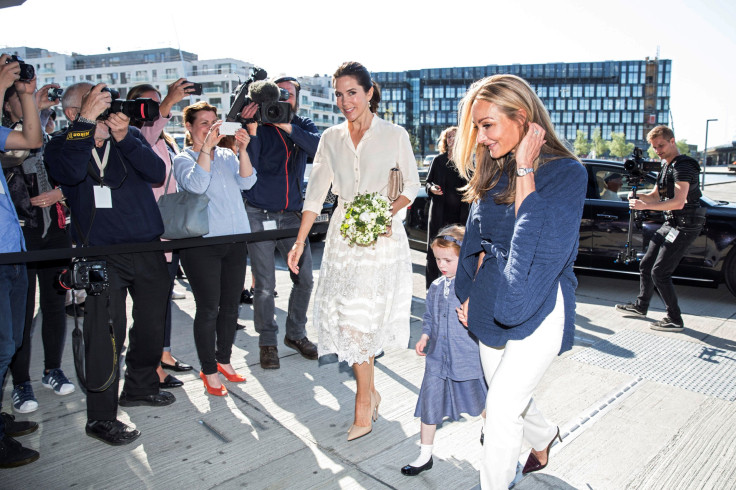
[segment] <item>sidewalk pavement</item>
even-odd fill
[[[258,340],[253,328],[251,307],[243,306],[239,317],[248,327],[236,335],[232,365],[249,379],[245,384],[227,384],[231,394],[223,399],[206,395],[196,371],[176,375],[186,384],[173,390],[178,402],[163,408],[137,407],[120,410],[120,419],[142,431],[141,437],[130,446],[110,447],[84,435],[85,401],[81,391],[62,397],[41,386],[43,355],[39,327],[34,334],[31,380],[40,405],[38,412],[16,417],[40,422],[39,431],[18,440],[42,453],[39,461],[20,468],[1,471],[2,488],[241,488],[407,488],[473,488],[477,483],[482,449],[479,443],[481,420],[475,416],[441,426],[435,439],[434,468],[413,478],[400,475],[399,468],[414,459],[418,451],[419,421],[412,416],[423,373],[423,361],[409,348],[389,351],[376,362],[376,386],[382,396],[379,419],[370,435],[349,443],[345,438],[352,419],[355,385],[349,365],[307,360],[280,344],[281,370],[263,371],[258,364]],[[687,329],[682,334],[651,332],[647,323],[663,316],[663,304],[654,302],[648,319],[621,316],[613,310],[613,304],[630,300],[637,284],[631,279],[580,275],[574,349],[555,360],[540,384],[535,399],[549,420],[559,423],[564,441],[553,446],[549,467],[520,481],[516,489],[736,489],[733,442],[736,438],[736,311],[734,299],[722,284],[718,289],[677,285]],[[182,361],[198,366],[192,336],[193,298],[185,280],[178,287],[187,289],[185,299],[174,302],[173,354]],[[414,266],[414,295],[410,347],[419,339],[424,302],[423,254],[412,250]],[[277,322],[284,325],[290,282],[286,269],[277,271]],[[75,383],[71,349],[71,318],[63,368]],[[736,183],[709,186],[705,189],[736,196]],[[11,412],[10,381],[4,391],[4,410]],[[315,245],[315,277],[319,269],[320,245]],[[308,322],[308,337],[318,340],[313,327]]]

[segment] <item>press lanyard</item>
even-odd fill
[[[100,160],[97,150],[95,148],[92,152],[92,155],[99,169],[100,173],[100,181],[101,179],[100,185],[103,186],[104,175],[104,171],[108,162],[109,155],[110,149],[110,143],[108,139],[105,144],[105,148],[102,160]]]

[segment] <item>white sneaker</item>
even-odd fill
[[[186,297],[185,293],[181,291],[174,289],[172,292],[171,298],[174,300],[183,299]]]

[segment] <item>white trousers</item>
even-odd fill
[[[532,397],[533,391],[560,350],[564,324],[564,309],[562,293],[558,286],[556,306],[535,331],[525,339],[508,341],[505,347],[489,347],[480,343],[480,355],[485,378],[489,388],[486,403],[487,416],[484,427],[485,438],[480,476],[481,488],[485,490],[506,490],[515,477],[516,467],[524,440],[536,450],[540,451],[546,448],[557,432],[557,427],[549,423],[537,408]]]

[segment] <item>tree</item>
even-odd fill
[[[653,146],[650,145],[648,151],[648,155],[650,159],[655,160],[659,159],[659,158],[656,152],[653,147]]]
[[[677,147],[680,154],[689,156],[691,154],[689,145],[688,144],[685,138],[680,140],[676,142]]]
[[[611,133],[611,140],[608,144],[609,152],[610,150],[611,155],[621,158],[625,157],[632,153],[635,145],[632,143],[628,143],[626,142],[624,133]]]
[[[593,132],[591,148],[595,152],[595,156],[598,158],[602,157],[608,150],[608,146],[607,142],[602,139],[601,130],[599,126]]]
[[[590,145],[584,134],[582,130],[577,130],[577,134],[576,139],[574,142],[574,149],[577,156],[583,156],[587,155],[590,149]]]

